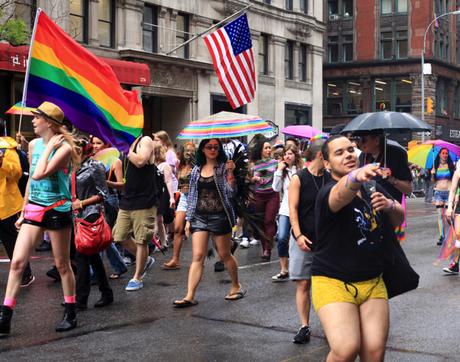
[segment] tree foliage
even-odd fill
[[[27,44],[29,37],[29,30],[26,23],[22,19],[18,19],[11,17],[4,18],[4,9],[0,8],[0,41],[6,41],[15,46],[20,45]]]

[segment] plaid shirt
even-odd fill
[[[234,191],[226,181],[226,174],[225,163],[219,163],[215,168],[214,178],[215,178],[219,194],[223,196],[223,200],[221,200],[232,227],[236,224],[236,219],[233,207],[232,206],[231,199]],[[186,220],[191,221],[195,213],[198,200],[198,181],[200,176],[201,170],[200,166],[195,166],[191,172],[189,192],[187,198],[187,203]]]

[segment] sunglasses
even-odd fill
[[[213,150],[217,151],[219,150],[219,146],[217,145],[206,145],[204,148],[207,150],[211,150],[209,151]]]

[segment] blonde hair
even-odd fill
[[[163,130],[161,130],[155,133],[154,132],[154,136],[158,137],[160,140],[163,146],[169,149],[173,147],[171,140],[167,132]]]
[[[158,144],[155,144],[153,152],[154,154],[155,163],[157,163],[158,164],[166,161],[166,152],[165,147],[157,143]]]
[[[60,124],[51,120],[46,117],[43,118],[51,124],[51,129],[54,133],[62,135],[65,141],[70,145],[71,149],[71,163],[72,167],[78,167],[80,160],[81,150],[77,143],[76,136],[72,131],[72,133],[67,130],[66,126]]]

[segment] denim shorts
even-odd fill
[[[187,208],[187,195],[183,193],[180,193],[180,196],[177,208],[176,207],[176,212],[186,212]]]
[[[434,192],[433,201],[439,203],[448,203],[449,191],[441,191],[435,190]]]
[[[225,235],[231,233],[232,229],[227,216],[225,213],[213,214],[202,214],[196,213],[190,222],[190,228],[192,233],[200,231],[206,231],[211,233],[215,235]]]

